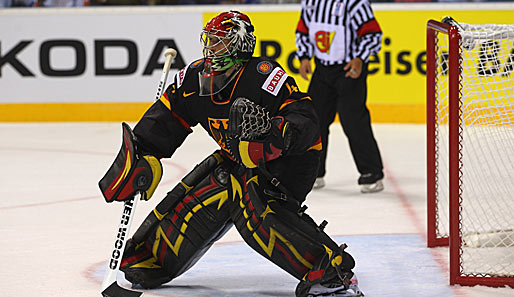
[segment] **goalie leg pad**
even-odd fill
[[[222,158],[219,152],[215,152],[194,167],[194,169],[185,176],[166,196],[147,217],[132,237],[135,243],[140,243],[148,237],[148,233],[159,223],[166,214],[180,203],[186,194],[196,185],[211,173],[222,162]],[[222,184],[226,184],[228,182],[221,180]]]
[[[216,241],[228,231],[233,224],[230,219],[230,215],[226,183],[227,169],[226,164],[222,163],[195,185],[187,185],[188,191],[178,200],[176,196],[170,200],[164,199],[167,203],[172,200],[177,201],[162,215],[154,210],[153,215],[155,215],[158,222],[148,232],[144,232],[147,236],[142,242],[132,244],[131,249],[126,250],[120,269],[125,273],[125,278],[135,284],[139,284],[144,287],[155,287],[169,281],[178,276],[194,265],[211,246]]]
[[[252,174],[252,170],[247,170],[242,177],[233,182],[239,183],[240,187],[244,189],[239,197],[239,205],[232,210],[232,218],[237,229],[246,243],[250,245],[253,249],[298,279],[301,280],[310,275],[313,282],[331,278],[337,275],[336,268],[348,271],[354,267],[355,263],[352,257],[346,253],[342,254],[340,247],[315,224],[313,220],[299,209],[298,212],[291,211],[282,205],[282,201],[265,195],[259,185],[258,176]]]

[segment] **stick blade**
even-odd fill
[[[113,282],[112,284],[103,291],[102,292],[102,296],[105,297],[139,297],[143,295],[143,292],[133,291],[124,288],[120,286],[119,286],[117,282]]]

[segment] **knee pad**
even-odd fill
[[[212,245],[216,241],[228,231],[233,224],[230,219],[227,184],[229,176],[227,166],[222,159],[212,155],[194,168],[166,197],[147,218],[132,238],[132,250],[127,249],[120,268],[127,275],[137,275],[133,278],[137,283],[145,280],[145,275],[158,275],[161,282],[167,282],[181,274],[191,267]],[[155,286],[155,282],[150,283],[150,277],[142,286]]]

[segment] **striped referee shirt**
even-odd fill
[[[297,26],[296,35],[297,56],[299,59],[316,57],[324,65],[330,65],[347,63],[358,56],[366,63],[370,56],[379,52],[381,45],[382,33],[379,25],[375,18],[369,0],[302,0],[301,16]]]

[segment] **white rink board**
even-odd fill
[[[0,103],[38,103],[61,102],[71,103],[84,102],[152,102],[157,80],[158,82],[163,66],[152,69],[151,75],[142,75],[159,40],[173,40],[183,60],[187,63],[201,56],[201,47],[199,41],[199,34],[202,27],[202,15],[201,11],[185,10],[131,10],[123,10],[123,14],[116,10],[99,10],[93,9],[71,10],[53,9],[48,12],[38,13],[2,14],[0,18],[0,26],[2,33],[0,37],[0,55],[11,60],[0,68]],[[96,75],[99,68],[95,65],[101,60],[95,52],[95,44],[118,42],[122,40],[123,45],[104,47],[103,68],[111,70],[122,69],[126,73],[119,75]],[[164,63],[164,49],[157,48],[159,63]],[[25,68],[33,75],[22,74],[21,67]],[[173,66],[169,78],[178,70],[177,66]],[[85,59],[85,68],[81,67],[79,61]],[[127,44],[133,49],[131,54]]]

